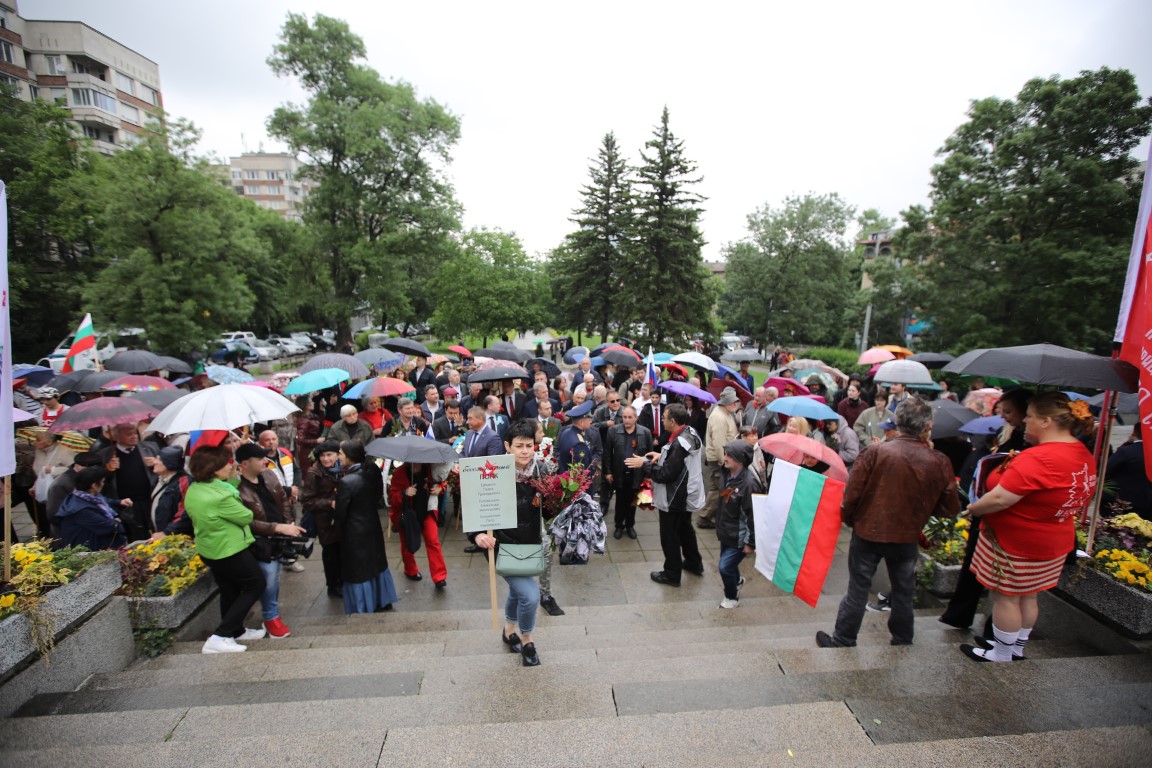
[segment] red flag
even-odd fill
[[[1140,373],[1139,386],[1140,420],[1143,430],[1152,429],[1152,305],[1152,222],[1152,175],[1146,170],[1138,218],[1118,321],[1117,331],[1114,340],[1122,343],[1119,357],[1137,367]],[[1152,451],[1145,450],[1145,468],[1147,477],[1152,481]],[[1150,147],[1148,169],[1152,167],[1152,147]]]

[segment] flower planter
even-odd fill
[[[1125,635],[1137,639],[1152,639],[1152,593],[1136,589],[1124,584],[1107,574],[1078,563],[1063,570],[1057,589],[1073,601]]]
[[[46,592],[43,598],[45,612],[54,618],[54,633],[56,637],[66,634],[72,625],[77,623],[113,594],[121,585],[120,567],[116,561],[94,565],[74,581]],[[31,636],[31,625],[26,615],[17,613],[0,622],[0,678],[4,676],[31,656],[38,652]]]
[[[127,597],[135,627],[147,626],[166,629],[177,629],[185,623],[207,602],[217,593],[217,586],[210,572],[206,570],[189,586],[175,595],[158,597]]]
[[[952,597],[955,593],[962,565],[944,565],[936,563],[932,579],[928,588],[930,592],[939,597]]]

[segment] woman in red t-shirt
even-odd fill
[[[1023,657],[1023,649],[1038,615],[1037,594],[1056,586],[1068,552],[1074,545],[1075,517],[1091,499],[1097,478],[1092,455],[1076,437],[1092,429],[1094,421],[1084,400],[1071,401],[1063,392],[1039,394],[1030,401],[1024,422],[1027,440],[1034,446],[1001,465],[988,478],[989,492],[967,509],[973,517],[983,517],[980,537],[971,565],[974,576],[994,594],[993,623],[995,642],[987,649],[961,644],[961,650],[976,661],[1007,661]]]

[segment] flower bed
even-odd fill
[[[1074,566],[1066,568],[1061,577],[1058,589],[1086,609],[1125,634],[1139,638],[1152,638],[1152,524],[1131,512],[1100,520],[1098,524],[1094,556],[1080,558]],[[1077,545],[1083,549],[1087,541],[1086,525],[1077,530]]]
[[[924,555],[929,562],[925,564],[921,583],[927,590],[939,597],[951,597],[955,592],[969,534],[970,522],[967,518],[954,519],[930,517],[922,533],[921,544]]]
[[[67,632],[70,626],[87,615],[114,593],[121,583],[120,574],[113,553],[90,553],[78,547],[52,552],[43,540],[12,546],[12,557],[16,572],[0,597],[0,676],[4,675],[34,654],[40,654],[48,665],[57,637]]]
[[[148,656],[155,656],[164,651],[172,642],[175,631],[186,624],[217,592],[215,582],[196,550],[193,540],[185,535],[169,535],[159,539],[136,543],[124,549],[119,559],[124,583],[119,593],[127,598],[139,649]]]

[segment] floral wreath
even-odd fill
[[[1089,406],[1087,402],[1083,400],[1071,400],[1068,404],[1068,408],[1071,414],[1077,419],[1082,420],[1090,417],[1091,414]]]

